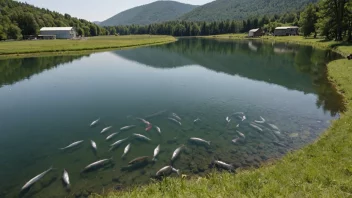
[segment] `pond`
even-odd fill
[[[0,60],[0,193],[0,197],[84,197],[93,192],[100,193],[112,188],[117,190],[150,182],[158,170],[170,164],[182,174],[204,176],[214,170],[229,171],[224,167],[213,164],[215,159],[232,165],[234,170],[238,168],[257,167],[265,161],[278,159],[288,152],[299,148],[314,141],[344,109],[342,96],[338,94],[326,76],[326,63],[340,57],[330,51],[317,50],[312,47],[255,41],[239,41],[192,39],[181,39],[176,42],[164,45],[90,54],[86,56],[63,56]],[[26,182],[53,166],[53,169],[32,186],[21,191]],[[92,162],[113,157],[102,165],[88,171],[81,171]],[[61,178],[65,168],[68,172],[71,184],[67,189]],[[171,162],[173,151],[184,144],[178,157]],[[130,166],[130,161],[143,156],[150,157]],[[85,141],[70,149],[59,149],[81,140]],[[154,150],[160,144],[160,154],[152,161]],[[111,149],[110,144],[126,138],[121,144]],[[208,142],[190,141],[192,137],[200,138]],[[129,143],[130,151],[122,158],[124,150]],[[146,136],[150,141],[136,137],[134,133]],[[91,139],[98,145],[96,152],[91,145]],[[120,131],[122,127],[132,125],[131,129]],[[117,133],[109,141],[105,139],[113,133]],[[98,119],[97,124],[91,127],[91,123]],[[177,177],[174,172],[169,177]],[[110,126],[110,130],[101,131]]]

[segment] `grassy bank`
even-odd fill
[[[334,121],[327,131],[313,144],[309,145],[298,151],[288,154],[282,159],[272,164],[265,165],[258,169],[238,171],[238,174],[224,173],[214,173],[205,178],[194,178],[190,179],[174,178],[168,178],[160,182],[154,182],[148,185],[124,191],[118,192],[113,191],[107,194],[108,197],[246,197],[348,197],[352,196],[352,86],[352,60],[343,59],[331,62],[328,66],[328,72],[330,77],[335,83],[339,90],[344,94],[347,108],[347,111],[343,114],[339,120]],[[323,48],[332,48],[344,54],[352,53],[352,47],[333,42],[326,42],[316,39],[304,39],[300,37],[282,37],[278,38],[263,38],[275,40],[282,42],[291,42],[311,45]],[[216,36],[217,39],[229,38],[229,35]],[[237,37],[231,39],[239,39],[241,35],[232,35]]]
[[[132,35],[130,36],[104,36],[92,37],[80,40],[42,40],[22,41],[18,41],[0,42],[0,57],[23,56],[53,55],[70,54],[85,54],[94,51],[99,51],[109,49],[117,49],[159,44],[176,41],[176,38],[169,36],[161,36],[139,35]]]

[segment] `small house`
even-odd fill
[[[249,37],[259,37],[263,35],[263,30],[262,32],[261,28],[257,28],[259,29],[253,29],[249,31],[248,36]]]
[[[52,39],[54,35],[56,39],[71,39],[75,38],[77,34],[74,28],[72,27],[44,27],[40,29],[40,36],[42,36],[44,38],[48,38]]]
[[[289,27],[279,27],[275,28],[274,32],[274,36],[286,36],[295,35],[299,35],[298,30],[299,28],[296,26],[291,26]]]

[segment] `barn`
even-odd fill
[[[75,38],[77,34],[74,28],[72,27],[42,27],[40,30],[40,35],[38,36],[44,38],[49,37],[53,38],[54,37],[58,39],[71,39]]]
[[[274,32],[274,36],[284,36],[295,35],[299,35],[298,30],[299,28],[296,26],[291,26],[289,27],[279,27],[275,28]]]
[[[249,37],[258,37],[263,35],[263,31],[259,28],[257,29],[253,29],[249,31],[248,36]]]

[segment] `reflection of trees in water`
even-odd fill
[[[31,58],[17,59],[8,59],[0,60],[0,86],[12,84],[25,79],[29,79],[32,75],[38,74],[46,70],[59,66],[60,64],[69,63],[75,60],[81,59],[84,56],[62,56],[40,57]]]
[[[330,111],[333,116],[340,112],[345,110],[343,102],[343,97],[338,93],[336,89],[328,79],[326,65],[330,61],[339,58],[339,55],[327,50],[318,50],[311,47],[280,43],[274,43],[270,44],[259,41],[251,41],[250,47],[246,41],[212,40],[198,39],[185,39],[177,42],[161,46],[154,46],[154,48],[161,48],[182,54],[193,60],[197,63],[214,70],[225,72],[231,74],[236,74],[256,80],[262,80],[270,83],[274,83],[288,88],[302,91],[306,93],[313,92],[317,94],[318,98],[315,105],[322,108],[326,111]],[[244,60],[239,60],[237,54],[246,54],[243,58],[252,60],[253,64],[257,64],[255,69],[249,67],[246,71],[235,64],[239,64]],[[232,60],[228,60],[229,64],[223,64],[222,59],[225,57],[220,55],[230,55],[237,58]],[[190,58],[196,53],[200,53],[204,54],[204,60],[194,58]],[[305,79],[302,74],[309,76],[310,82],[305,84]],[[209,55],[215,55],[211,58],[219,64],[209,61]],[[255,46],[256,51],[252,51]],[[295,70],[290,70],[291,66]],[[207,64],[208,61],[212,64]],[[217,58],[214,57],[216,54]]]

